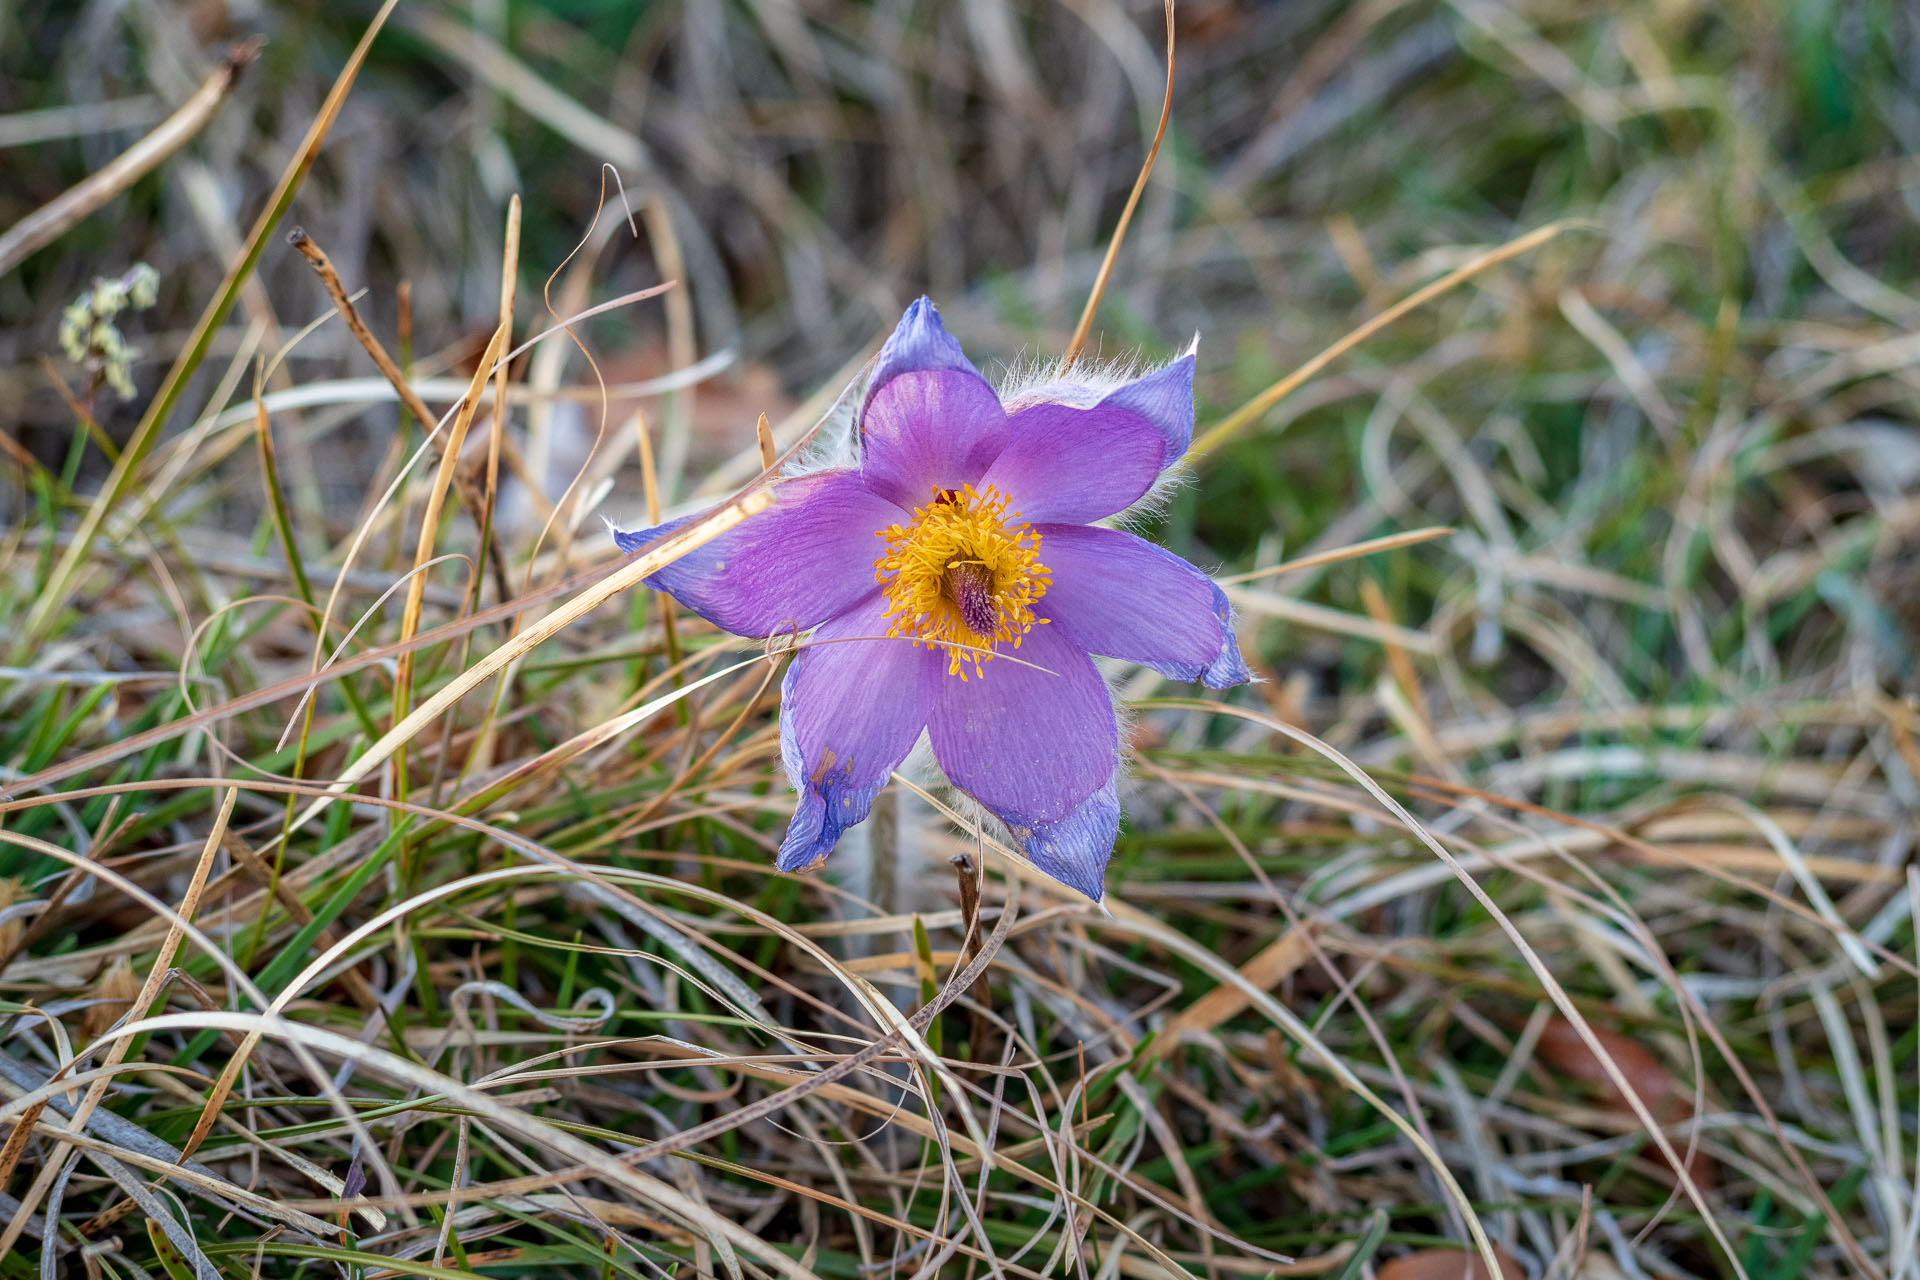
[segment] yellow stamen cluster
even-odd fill
[[[1031,606],[1046,593],[1051,573],[1037,558],[1041,538],[1015,513],[1007,514],[1008,499],[990,486],[982,493],[969,486],[958,490],[935,489],[929,504],[916,510],[909,522],[879,531],[887,550],[875,563],[875,576],[887,595],[890,636],[909,636],[918,645],[948,649],[948,674],[977,675],[1001,643],[1018,648],[1028,630],[1048,620],[1036,617]]]

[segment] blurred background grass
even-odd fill
[[[1138,763],[1106,918],[990,856],[981,928],[1011,921],[979,988],[949,987],[968,946],[946,856],[972,841],[909,794],[820,882],[772,876],[765,861],[785,812],[763,662],[677,695],[686,680],[753,657],[633,592],[528,654],[306,827],[261,772],[337,778],[390,723],[552,605],[546,589],[607,558],[596,519],[643,515],[642,434],[669,507],[724,494],[756,472],[755,415],[797,440],[921,290],[985,367],[1019,368],[1063,349],[1152,132],[1162,92],[1160,11],[1151,5],[695,0],[405,0],[375,43],[316,162],[122,490],[103,486],[371,18],[372,4],[29,0],[0,12],[0,229],[106,165],[191,94],[235,40],[265,37],[258,59],[188,145],[0,279],[0,999],[5,1001],[4,1275],[32,1275],[51,1235],[67,1274],[402,1274],[951,1274],[1460,1276],[1475,1228],[1530,1277],[1916,1275],[1915,632],[1919,626],[1920,12],[1898,0],[1182,2],[1170,132],[1098,314],[1097,353],[1163,359],[1199,332],[1202,432],[1368,317],[1489,247],[1561,218],[1574,228],[1413,313],[1200,457],[1154,532],[1225,576],[1428,525],[1456,532],[1416,547],[1238,583],[1242,643],[1268,682],[1212,704],[1125,671]],[[437,530],[420,625],[453,631],[396,666],[406,572],[433,485],[430,461],[376,502],[419,437],[336,317],[320,281],[278,231],[298,223],[324,248],[374,333],[417,377],[467,380],[499,318],[503,228],[520,196],[514,336],[670,277],[676,292],[592,318],[518,362],[493,517],[514,623],[458,500]],[[124,400],[59,350],[61,309],[140,260],[160,271],[158,305],[125,317],[136,394]],[[175,1014],[85,1061],[117,1063],[80,1147],[62,1143],[73,1099],[33,1090],[118,1018]],[[206,1009],[258,1010],[241,978],[168,931],[134,886],[179,907],[289,1016],[245,1055]],[[319,687],[307,738],[295,698],[226,704],[309,669],[318,600],[340,582],[327,640],[360,664]],[[1308,729],[1370,771],[1485,887],[1471,897],[1413,828],[1275,725]],[[850,1056],[942,989],[958,1003],[871,1062]],[[256,449],[254,362],[288,350],[264,381],[278,474]],[[672,700],[604,742],[594,730],[660,696]],[[57,567],[95,517],[74,577]],[[1641,1092],[1636,1116],[1602,1059]]]

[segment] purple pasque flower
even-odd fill
[[[1119,737],[1111,695],[1090,654],[1139,662],[1176,679],[1225,688],[1248,680],[1223,592],[1192,564],[1130,533],[1093,524],[1135,504],[1186,451],[1193,427],[1193,354],[1137,379],[1106,387],[1062,379],[1002,402],[923,298],[911,306],[878,355],[858,421],[859,463],[779,481],[772,506],[646,579],[722,629],[748,637],[817,628],[783,678],[782,758],[800,800],[777,857],[783,871],[818,868],[844,831],[868,816],[872,800],[924,732],[948,780],[1006,824],[1014,845],[1042,871],[1097,901],[1118,828]],[[633,553],[696,516],[650,530],[614,533],[619,547]]]

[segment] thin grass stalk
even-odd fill
[[[100,170],[25,217],[0,236],[0,276],[151,172],[191,139],[211,120],[246,70],[256,60],[264,42],[258,38],[231,45],[217,68],[171,116]]]
[[[297,226],[287,237],[314,270],[350,332],[402,400],[423,423],[433,420],[429,410],[362,318],[328,256],[304,229]],[[484,514],[485,501],[473,482],[456,464],[464,439],[441,438],[436,431],[427,437],[445,462],[448,450],[452,452],[456,465],[448,475],[453,489],[481,532],[484,543],[490,531]],[[503,570],[498,572],[497,591],[504,597],[508,589]],[[474,400],[478,394],[469,387],[462,403]],[[497,564],[500,558],[496,553],[492,560]]]
[[[1539,227],[1480,255],[1410,295],[1354,329],[1200,435],[1189,449],[1184,460],[1193,465],[1292,393],[1335,360],[1411,312],[1495,266],[1522,255],[1573,229],[1586,229],[1588,224],[1576,220],[1562,220]]]
[[[263,485],[268,501],[269,511],[299,595],[316,616],[318,611],[291,524],[279,478],[270,425],[263,402],[264,378],[257,371],[254,386],[256,414],[256,436]],[[287,834],[295,813],[296,797],[289,795],[284,806],[280,840],[276,842],[273,862],[268,871],[268,894],[277,895],[283,873]],[[291,774],[296,778],[303,775],[316,700],[307,701]],[[249,963],[264,939],[268,911],[262,908],[238,951],[244,965]],[[342,682],[341,689],[357,703],[357,695],[350,682]]]
[[[510,363],[501,361],[495,375],[486,470],[483,491],[483,513],[480,549],[483,570],[494,538],[493,525],[498,494],[499,462],[507,415]],[[521,214],[521,201],[516,193],[509,202],[502,257],[499,324],[510,340],[517,283]],[[475,732],[474,745],[461,764],[455,787],[464,782],[475,768],[483,767],[492,760],[496,719],[509,685],[505,675],[496,686]],[[471,631],[462,638],[457,666],[464,667],[471,656]],[[485,574],[477,572],[468,611],[479,608],[479,590]]]
[[[472,418],[477,410],[480,393],[509,337],[505,328],[495,328],[468,391],[457,412],[428,495],[422,517],[409,587],[401,618],[400,639],[404,642],[417,634],[426,585],[424,567],[431,558],[439,533],[440,519]],[[410,651],[402,656],[396,669],[392,718],[395,725],[406,719],[411,702],[416,656]],[[399,741],[393,756],[395,794],[405,800],[410,786],[406,752],[407,740]],[[414,868],[403,841],[401,859],[403,893],[412,891]],[[484,513],[476,510],[475,516],[484,520]]]
[[[1215,581],[1223,586],[1238,585],[1270,577],[1325,567],[1329,565],[1420,544],[1459,532],[1453,526],[1433,526],[1377,538],[1238,574],[1216,576]]]
[[[662,523],[663,511],[659,481],[647,420],[643,411],[636,409],[634,419],[637,447],[642,473],[642,493],[649,527],[657,527]],[[655,591],[650,597],[661,621],[668,669],[677,670],[681,665],[682,657],[677,625],[677,607],[669,594]],[[683,728],[688,722],[689,714],[683,707],[676,710],[676,720]],[[771,469],[763,460],[762,474]]]
[[[1089,295],[1061,361],[1062,370],[1068,369],[1076,362],[1086,342],[1130,222],[1152,172],[1168,127],[1173,103],[1175,62],[1175,23],[1174,0],[1164,0],[1165,36],[1165,87],[1162,106],[1154,135],[1105,252]]]

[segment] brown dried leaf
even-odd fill
[[[1255,990],[1270,991],[1296,970],[1311,955],[1314,926],[1309,922],[1288,930],[1240,967],[1240,974]],[[1177,1044],[1185,1033],[1211,1030],[1245,1010],[1252,1002],[1241,987],[1222,983],[1171,1019],[1157,1042],[1162,1051]]]
[[[1692,1108],[1688,1093],[1651,1050],[1637,1039],[1595,1026],[1593,1034],[1652,1115],[1661,1125],[1672,1125],[1692,1115]],[[1609,1078],[1604,1065],[1567,1019],[1556,1017],[1547,1024],[1536,1047],[1539,1058],[1561,1074],[1591,1086],[1608,1109],[1631,1115],[1632,1107]],[[1685,1161],[1688,1173],[1698,1184],[1714,1181],[1715,1164],[1697,1149]],[[1670,1166],[1663,1153],[1652,1147],[1645,1154],[1658,1165]],[[1675,1141],[1676,1149],[1685,1155],[1685,1143]]]
[[[1376,1273],[1377,1280],[1489,1280],[1485,1264],[1477,1254],[1454,1249],[1436,1248],[1421,1250],[1392,1259],[1379,1267]],[[1496,1245],[1493,1251],[1500,1267],[1500,1280],[1525,1280],[1525,1270],[1503,1249]]]
[[[1670,1115],[1676,1102],[1684,1115],[1684,1100],[1676,1098],[1676,1080],[1651,1050],[1634,1038],[1595,1026],[1593,1030],[1596,1039],[1652,1114],[1661,1119],[1678,1118]],[[1567,1019],[1555,1016],[1540,1035],[1537,1050],[1538,1056],[1558,1073],[1594,1087],[1611,1107],[1624,1108],[1628,1105],[1610,1079],[1604,1065]]]

